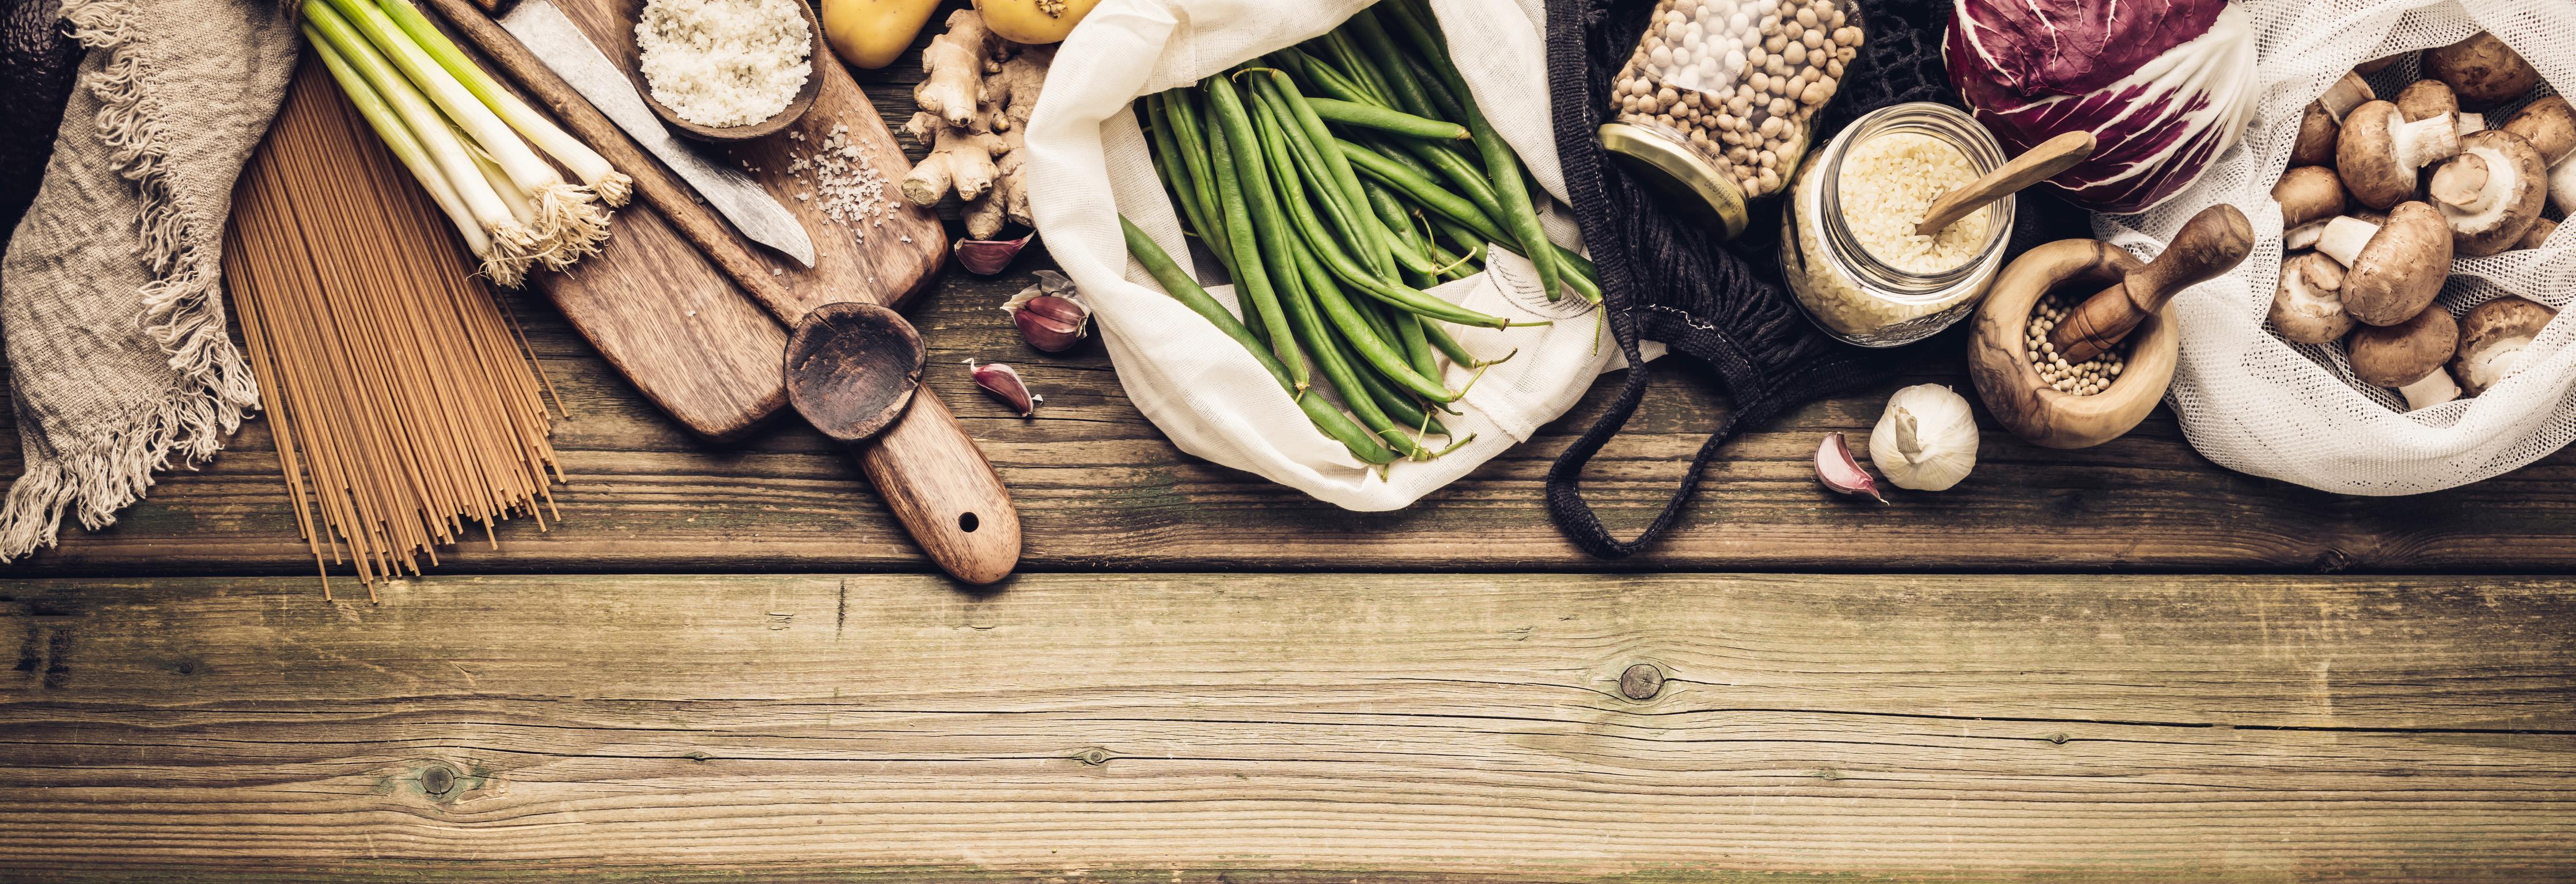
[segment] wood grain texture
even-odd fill
[[[2576,867],[2576,584],[2508,579],[1383,576],[1025,576],[986,596],[907,576],[437,578],[393,583],[380,605],[321,603],[297,580],[37,581],[0,590],[0,631],[22,636],[21,664],[0,679],[0,878],[61,881],[157,874],[191,880],[702,880],[754,872],[784,880],[1419,880],[1440,876],[1533,880],[1993,880],[2351,881],[2566,880]]]
[[[567,272],[538,272],[532,282],[605,362],[666,415],[698,434],[717,439],[737,437],[785,406],[784,382],[777,368],[787,331],[749,301],[651,207],[631,204],[612,215],[609,247]]]
[[[2561,452],[2515,472],[2461,489],[2406,498],[2340,497],[2222,470],[2192,451],[2165,409],[2109,444],[2070,453],[2021,443],[1980,408],[1983,435],[1976,472],[1958,488],[1937,494],[1895,492],[1896,506],[1859,505],[1820,489],[1811,462],[1820,434],[1839,430],[1862,446],[1888,395],[1903,384],[1944,383],[1966,392],[1964,328],[1909,348],[1915,365],[1882,387],[1797,408],[1727,445],[1669,539],[1636,559],[1604,565],[1567,545],[1544,515],[1541,487],[1549,464],[1600,412],[1619,380],[1609,375],[1565,418],[1405,512],[1352,514],[1180,452],[1134,410],[1097,342],[1056,357],[1028,350],[997,306],[1047,264],[1032,251],[1012,274],[989,282],[952,274],[910,314],[930,350],[923,388],[946,402],[1010,486],[1025,529],[1025,568],[1040,570],[1577,569],[2151,571],[2521,571],[2576,569],[2576,454]],[[573,482],[558,489],[564,519],[544,533],[529,525],[502,525],[499,551],[474,544],[442,553],[442,572],[920,570],[929,568],[875,498],[843,447],[792,421],[770,421],[735,443],[704,443],[671,424],[603,363],[542,299],[512,299],[549,376],[572,408],[553,438]],[[251,421],[207,468],[168,473],[104,532],[65,528],[62,546],[7,566],[6,578],[81,574],[309,574],[264,422]],[[1587,472],[1586,491],[1613,531],[1631,531],[1651,517],[1727,403],[1705,371],[1679,365],[1659,371],[1636,417]],[[971,384],[966,359],[1010,361],[1047,402],[1025,420]],[[0,476],[20,468],[15,420],[0,408]]]

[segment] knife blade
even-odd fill
[[[672,135],[643,101],[631,79],[549,0],[524,0],[497,22],[598,110],[696,190],[699,195],[747,237],[791,257],[807,268],[814,265],[814,245],[801,222],[746,172],[711,160]]]

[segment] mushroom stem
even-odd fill
[[[2380,225],[2348,216],[2340,216],[2327,222],[2316,244],[2317,250],[2349,268],[2357,263],[2360,252],[2378,233]]]
[[[2461,391],[2447,370],[2438,367],[2423,377],[2397,388],[2411,410],[2418,410],[2458,399]]]
[[[2460,213],[2479,213],[2495,205],[2499,200],[2503,187],[2490,186],[2503,182],[2495,181],[2486,160],[2475,152],[2459,156],[2437,168],[2430,182],[2430,194],[2438,202]],[[2512,174],[2508,165],[2503,175]]]
[[[2289,229],[2284,234],[2284,249],[2291,251],[2313,248],[2318,244],[2323,232],[2333,219],[2312,222]]]
[[[2330,86],[2318,99],[2319,104],[2337,120],[2341,120],[2359,105],[2376,98],[2374,91],[2359,74],[2348,71]]]
[[[2472,112],[2466,112],[2457,114],[2455,132],[2462,137],[2486,129],[2484,114]]]
[[[2446,113],[2413,122],[2405,122],[2397,118],[2391,118],[2391,138],[2396,158],[2402,167],[2412,170],[2458,154],[2459,136],[2454,117]]]

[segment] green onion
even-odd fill
[[[463,51],[408,0],[379,0],[379,5],[395,23],[471,93],[513,129],[575,173],[610,207],[626,205],[631,193],[632,179],[616,171],[604,157],[524,103],[465,55]]]

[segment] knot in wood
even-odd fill
[[[457,789],[456,770],[444,764],[433,762],[426,766],[419,775],[419,782],[425,794],[432,799],[444,799],[452,796]]]
[[[1111,757],[1105,749],[1094,747],[1081,751],[1074,756],[1076,760],[1087,766],[1104,766]]]
[[[1622,694],[1631,700],[1642,701],[1652,699],[1659,693],[1664,677],[1658,668],[1649,663],[1638,663],[1627,668],[1619,678],[1619,687]]]

